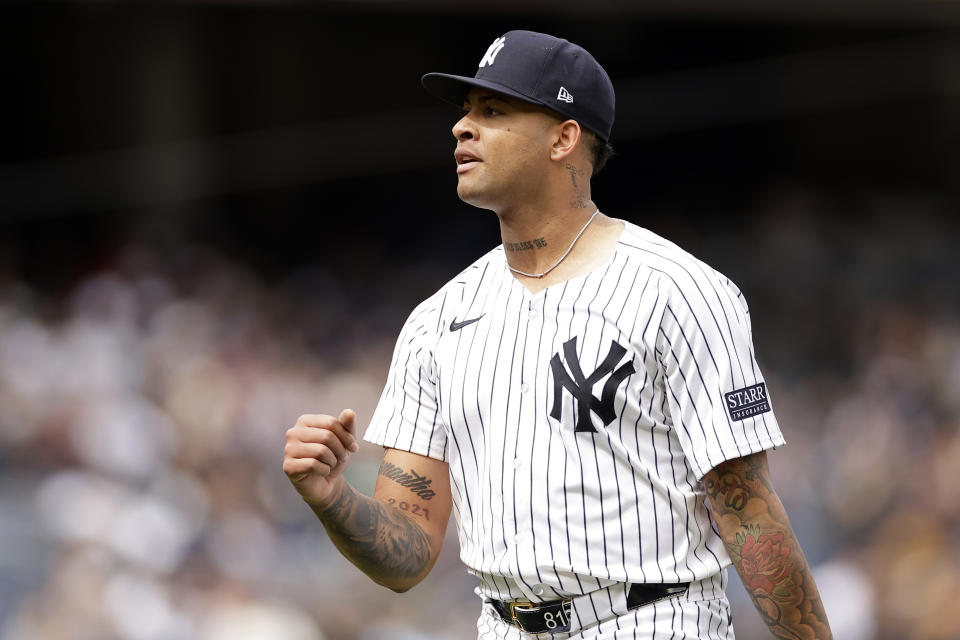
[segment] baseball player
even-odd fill
[[[464,109],[453,129],[459,198],[497,214],[503,241],[415,308],[400,333],[383,393],[364,438],[386,448],[372,499],[353,490],[341,474],[358,446],[355,413],[302,416],[287,433],[284,470],[343,554],[375,581],[401,593],[424,579],[437,558],[451,510],[455,516],[462,560],[477,580],[482,604],[477,638],[681,638],[709,640],[734,639],[724,569],[733,563],[774,637],[807,640],[832,638],[810,570],[771,482],[765,452],[784,443],[752,345],[750,316],[744,297],[729,279],[652,232],[602,213],[592,199],[590,179],[609,158],[615,94],[606,72],[586,50],[565,40],[529,31],[511,31],[493,41],[473,77],[431,73],[422,78],[427,91]]]

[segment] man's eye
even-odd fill
[[[497,110],[491,107],[486,107],[484,110],[485,115],[497,115],[501,113]]]

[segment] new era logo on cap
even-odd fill
[[[573,103],[574,101],[573,95],[565,88],[561,86],[558,93],[557,100],[563,101],[567,103]]]

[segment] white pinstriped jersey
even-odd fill
[[[743,295],[729,279],[652,232],[627,222],[617,245],[607,262],[589,273],[532,294],[509,272],[502,246],[490,251],[416,308],[400,333],[386,386],[364,438],[374,443],[448,461],[463,563],[480,579],[479,594],[493,598],[539,601],[582,594],[619,583],[716,582],[716,576],[731,562],[706,508],[700,477],[723,461],[784,444],[754,355],[749,314]]]

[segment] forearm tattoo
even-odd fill
[[[396,508],[364,495],[347,486],[333,504],[325,508],[314,508],[335,545],[355,565],[376,581],[389,581],[392,577],[413,578],[421,574],[429,567],[431,558],[431,539],[412,518]]]
[[[711,508],[734,564],[761,617],[777,638],[793,640],[830,640],[832,635],[815,582],[783,507],[770,482],[764,456],[759,454],[736,459],[720,465],[704,477],[704,486]]]

